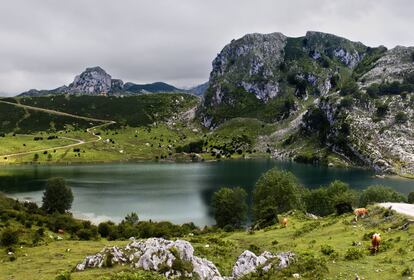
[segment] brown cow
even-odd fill
[[[286,217],[282,219],[280,223],[281,223],[282,227],[286,227],[288,223],[288,219]]]
[[[373,253],[377,253],[379,251],[380,241],[381,243],[381,238],[379,233],[374,233],[371,238],[371,244],[372,242],[371,250]]]
[[[365,208],[358,208],[354,210],[355,217],[355,221],[357,221],[358,217],[366,217],[364,216],[368,215],[368,210]]]
[[[64,230],[62,229],[58,229],[58,234],[64,234]]]

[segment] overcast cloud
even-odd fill
[[[102,0],[0,0],[0,95],[14,95],[31,88],[50,89],[69,83],[88,66],[101,66],[114,78],[140,83],[164,81],[180,87],[196,85],[207,80],[211,69],[211,62],[222,47],[233,39],[252,32],[269,33],[278,31],[290,36],[303,36],[308,29],[332,33],[373,46],[384,45],[391,48],[397,45],[414,45],[414,16],[414,0],[345,0],[341,1],[325,0],[290,0],[286,1],[266,0],[123,0],[116,1]]]

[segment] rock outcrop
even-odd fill
[[[163,274],[170,279],[178,278],[182,276],[191,277],[202,280],[235,280],[240,278],[247,274],[255,272],[260,268],[267,272],[271,268],[284,269],[294,260],[294,254],[290,252],[273,255],[269,252],[265,252],[259,256],[249,251],[245,251],[237,260],[232,272],[232,277],[222,277],[216,266],[211,261],[195,256],[193,247],[189,242],[181,240],[171,241],[160,238],[151,238],[144,241],[138,241],[132,238],[130,243],[123,248],[114,247],[108,248],[104,248],[101,252],[91,256],[87,256],[82,262],[76,266],[76,271],[82,271],[88,268],[99,268],[118,264],[129,265],[134,268],[158,272]]]

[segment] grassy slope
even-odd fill
[[[401,279],[402,271],[413,266],[411,262],[414,257],[414,241],[412,237],[414,230],[411,225],[406,231],[398,229],[406,220],[403,216],[392,214],[385,218],[386,210],[374,208],[368,218],[361,220],[355,225],[351,223],[353,215],[346,215],[338,217],[332,216],[317,220],[312,220],[299,213],[290,215],[287,228],[282,228],[278,225],[251,234],[243,231],[231,233],[211,233],[185,238],[195,246],[195,254],[207,258],[216,264],[223,275],[229,275],[237,256],[247,249],[259,252],[266,250],[273,252],[292,251],[300,255],[309,254],[313,255],[318,259],[323,259],[328,268],[328,272],[324,275],[324,279],[354,279],[356,273],[363,279]],[[110,242],[102,240],[99,241],[52,241],[47,245],[36,247],[25,247],[17,251],[17,261],[9,262],[4,251],[0,252],[0,279],[53,279],[54,275],[63,270],[69,270],[82,260],[85,255],[98,252],[104,245],[125,244],[127,242]],[[102,276],[128,268],[118,266],[111,269],[93,269],[82,272],[72,273],[72,279],[101,279]],[[371,242],[363,236],[373,232],[380,232],[383,240],[380,252],[376,255],[370,255],[368,248]],[[362,251],[363,257],[358,260],[348,260],[344,259],[347,249],[355,248]],[[321,245],[330,245],[335,251],[335,256],[327,257],[321,253]],[[289,278],[301,266],[293,266],[291,270],[286,270],[284,275],[279,275],[277,279],[283,276]],[[315,279],[311,273],[305,271],[300,274],[308,279]],[[361,246],[353,246],[352,242],[361,242]],[[65,252],[69,247],[71,252]]]

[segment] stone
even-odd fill
[[[75,270],[80,271],[90,268],[101,268],[110,256],[111,264],[129,265],[133,268],[141,269],[149,271],[161,271],[169,280],[183,275],[203,280],[235,280],[240,278],[249,273],[256,272],[259,267],[266,272],[272,268],[281,269],[286,268],[294,258],[294,254],[290,252],[274,254],[269,252],[265,252],[258,256],[247,250],[239,256],[233,268],[231,277],[222,277],[216,266],[210,261],[194,255],[194,249],[189,242],[182,240],[171,241],[160,238],[152,238],[142,241],[135,240],[135,238],[130,238],[130,243],[123,248],[116,247],[105,248],[100,252],[94,255],[88,256],[80,263],[76,265]],[[185,271],[177,271],[173,270],[173,264],[177,257],[185,262],[190,262],[193,268],[191,272]]]

